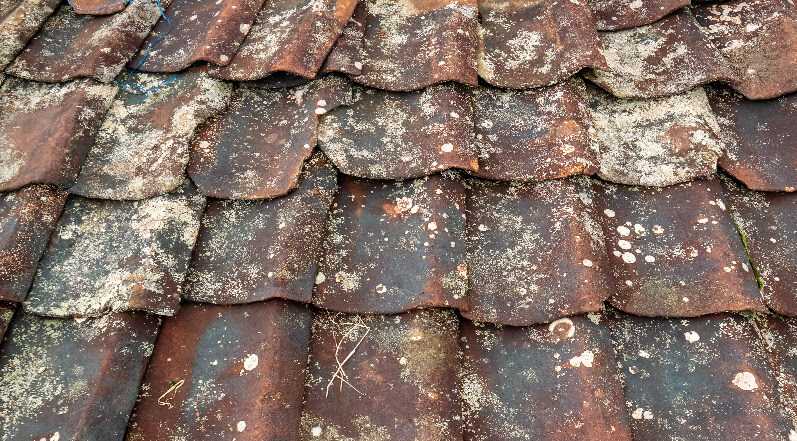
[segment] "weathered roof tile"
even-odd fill
[[[784,413],[791,421],[793,426],[797,428],[797,353],[794,349],[797,345],[797,320],[793,318],[788,318],[774,314],[761,314],[754,317],[756,324],[765,344],[765,348],[772,362],[774,376],[777,380],[779,392],[784,403]],[[789,431],[789,437],[797,437],[797,429]]]
[[[130,1],[118,0],[70,0],[75,13],[79,14],[102,15],[112,14],[123,10]]]
[[[6,330],[10,324],[15,312],[16,306],[14,303],[6,302],[0,302],[0,343],[1,343]]]
[[[602,31],[614,31],[632,28],[650,24],[683,7],[691,6],[690,0],[594,0],[590,2],[596,16],[597,28]]]
[[[328,55],[319,73],[338,72],[354,75],[361,75],[362,67],[363,54],[362,47],[365,29],[366,12],[365,9],[365,2],[358,2],[350,19]]]
[[[59,0],[0,0],[0,69],[4,68],[24,47],[35,34],[59,4]]]

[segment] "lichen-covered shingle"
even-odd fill
[[[330,72],[339,72],[354,75],[361,75],[363,54],[362,45],[365,29],[365,2],[358,2],[350,19],[335,43],[323,64],[320,73],[323,74]]]
[[[74,12],[78,14],[105,15],[116,13],[124,9],[128,2],[116,0],[71,0],[71,2]]]
[[[650,24],[679,9],[691,5],[690,0],[594,0],[589,2],[596,16],[597,28],[602,31],[614,31],[632,28]]]
[[[59,0],[0,0],[0,69],[4,68],[35,34],[59,4]]]
[[[0,343],[1,343],[6,330],[10,324],[13,317],[16,308],[14,303],[8,302],[0,302]]]

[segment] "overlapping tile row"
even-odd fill
[[[0,69],[4,68],[25,46],[59,4],[59,0],[3,0],[0,4]]]
[[[123,1],[111,0],[70,0],[75,13],[79,14],[106,15],[115,13],[124,9],[129,2],[122,0]]]

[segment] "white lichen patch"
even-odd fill
[[[753,373],[746,371],[737,373],[731,381],[733,385],[742,390],[747,391],[751,391],[759,388],[755,375]]]

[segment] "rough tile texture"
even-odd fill
[[[263,8],[258,14],[246,38],[238,51],[227,66],[213,69],[212,73],[221,78],[240,81],[257,80],[278,72],[285,72],[308,78],[313,78],[353,13],[357,0],[274,0],[266,2]]]
[[[784,405],[785,415],[790,419],[793,426],[797,426],[797,354],[793,349],[797,344],[797,320],[772,314],[754,316],[758,330],[765,344],[765,348],[772,362],[774,374],[778,383],[778,388]],[[797,437],[797,430],[790,430],[789,437]]]
[[[363,54],[362,47],[365,29],[366,12],[365,7],[365,2],[358,2],[352,16],[327,57],[319,73],[338,72],[354,75],[360,75],[362,70],[362,60]]]
[[[451,310],[425,309],[394,316],[366,315],[362,316],[322,313],[315,316],[303,415],[300,439],[376,439],[391,440],[436,439],[462,439],[459,396],[457,392],[458,320]]]
[[[664,188],[627,187],[608,184],[600,186],[598,200],[606,237],[606,246],[616,282],[616,290],[611,299],[612,304],[624,311],[645,316],[689,317],[723,311],[744,310],[765,310],[751,267],[733,221],[728,211],[722,187],[717,179],[696,181]]]
[[[21,51],[59,4],[59,0],[0,0],[0,69],[4,68],[7,64],[11,62],[16,54]]]
[[[124,9],[127,4],[119,0],[71,0],[74,12],[78,14],[105,15],[116,13]]]
[[[87,197],[110,199],[143,199],[172,191],[184,181],[184,170],[189,158],[189,142],[196,128],[206,119],[222,111],[226,106],[230,91],[230,86],[200,71],[196,70],[181,74],[176,80],[166,84],[142,101],[131,101],[122,96],[116,97],[100,129],[95,142],[71,192]],[[172,78],[172,74],[140,74],[136,78],[144,88],[154,87]]]
[[[471,170],[478,168],[473,137],[473,111],[470,93],[462,86],[449,83],[430,87],[422,91],[403,93],[357,88],[355,92],[352,105],[335,110],[322,117],[319,129],[319,146],[344,174],[375,179],[403,179],[423,176],[433,172],[455,167]]]
[[[691,5],[690,0],[592,0],[590,4],[596,16],[597,28],[603,31],[614,31],[632,28],[650,24],[679,9]]]
[[[15,304],[10,302],[0,302],[0,342],[2,342],[3,337],[7,329],[10,324],[15,312]]]
[[[134,1],[120,13],[98,17],[90,15],[77,15],[65,1],[42,27],[38,33],[13,62],[7,68],[7,73],[24,78],[46,82],[61,82],[80,77],[90,77],[103,82],[110,82],[117,76],[125,64],[134,54],[158,19],[160,13],[156,2],[148,1]],[[169,0],[164,0],[163,5],[168,6]]]
[[[60,84],[46,84],[13,79],[4,82],[0,90],[0,190],[10,190],[34,183],[48,183],[66,187],[71,186],[79,172],[94,142],[95,136],[116,92],[116,88],[89,80],[81,80]]]
[[[66,193],[49,186],[39,185],[27,187],[12,193],[0,193],[0,300],[4,300],[21,302],[25,300],[39,261],[47,246],[52,231],[56,224],[67,197]]]
[[[602,54],[593,15],[587,0],[545,0],[529,2],[506,0],[481,0],[479,4],[480,25],[479,36],[478,73],[487,82],[500,87],[523,88],[547,86],[566,78],[585,67],[604,69],[609,68]]]
[[[151,72],[175,72],[185,69],[195,62],[203,60],[219,65],[228,65],[247,35],[256,15],[263,5],[264,0],[234,0],[207,2],[192,0],[173,0],[166,13],[171,25],[161,17],[141,47],[136,57],[127,65],[132,68],[141,64],[140,70]],[[149,48],[151,48],[143,64],[144,56]]]
[[[204,195],[216,197],[238,199],[258,199],[282,196],[296,187],[303,161],[309,157],[316,144],[318,115],[349,101],[351,93],[349,83],[338,77],[329,76],[306,85],[293,88],[267,89],[257,86],[242,85],[236,88],[230,107],[224,114],[200,128],[191,143],[190,162],[187,171]]]
[[[478,12],[475,0],[366,0],[366,24],[363,43],[362,74],[355,79],[363,84],[381,89],[400,91],[417,90],[436,83],[451,81],[474,85],[478,82],[476,57],[478,49],[477,32]]]
[[[328,210],[336,189],[337,170],[318,152],[305,166],[299,187],[286,196],[266,201],[245,201],[211,200],[205,212],[185,285],[184,299],[221,304],[245,303],[275,297],[279,297],[305,302],[310,302],[325,232]]]
[[[727,89],[711,88],[709,92],[709,101],[719,124],[726,148],[719,162],[721,168],[743,182],[751,189],[765,191],[793,191],[797,190],[797,130],[797,93],[765,101],[751,101]]]
[[[328,224],[328,234],[319,268],[313,300],[315,304],[335,311],[393,313],[426,306],[449,306],[460,308],[466,307],[467,273],[465,259],[465,188],[456,174],[432,176],[409,181],[388,182],[362,180],[341,175]]]
[[[548,181],[537,184],[525,184],[471,180],[467,204],[468,277],[470,285],[469,298],[470,308],[462,314],[469,319],[520,326],[546,322],[587,311],[597,311],[612,290],[600,225],[596,223],[592,205],[592,195],[588,182],[569,180]]]
[[[174,193],[142,201],[102,201],[72,196],[67,202],[47,252],[41,262],[25,305],[27,311],[52,316],[96,316],[110,311],[143,310],[159,314],[172,315],[178,307],[181,286],[199,227],[201,214],[204,207],[204,199],[189,182]]]
[[[772,367],[750,321],[741,315],[727,314],[682,320],[659,318],[645,318],[616,313],[611,315],[610,326],[624,379],[627,406],[632,418],[632,434],[634,438],[654,441],[678,439],[699,440],[714,440],[720,437],[726,440],[783,440],[789,438],[790,424],[779,412],[782,407],[777,391]]]
[[[594,87],[589,87],[590,104],[600,146],[599,176],[610,181],[630,185],[665,186],[688,181],[714,173],[724,145],[720,138],[720,129],[709,105],[703,88],[695,88],[690,91],[662,98],[634,100],[616,98]]]
[[[726,61],[702,33],[691,13],[687,10],[681,10],[652,24],[622,31],[599,33],[610,71],[589,70],[584,73],[586,77],[616,96],[624,98],[645,98],[665,96],[686,91],[696,86],[714,81],[732,78],[733,74]]]
[[[536,440],[631,440],[629,418],[625,408],[623,391],[608,330],[598,314],[591,314],[589,318],[582,316],[560,319],[550,324],[524,328],[466,322],[462,324],[461,342],[464,358],[462,393],[465,441]]]
[[[153,347],[159,324],[156,317],[143,314],[122,313],[84,320],[46,318],[20,312],[15,315],[0,352],[0,440],[114,440],[123,438],[130,413],[134,405],[139,385]]]
[[[126,439],[132,441],[195,439],[278,440],[294,439],[299,428],[311,325],[311,313],[303,306],[278,300],[247,305],[225,306],[190,304],[183,307],[177,316],[166,319],[142,385],[142,393],[131,420]]]

